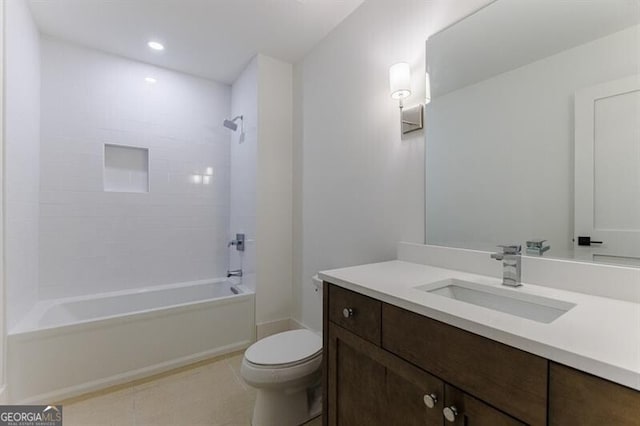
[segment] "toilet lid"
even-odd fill
[[[279,333],[260,340],[252,345],[246,350],[245,355],[246,360],[254,364],[263,365],[276,365],[297,363],[320,353],[322,349],[322,338],[309,330],[301,329],[303,330],[295,330]]]

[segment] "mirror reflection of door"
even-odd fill
[[[589,260],[640,266],[640,74],[601,84],[577,91],[575,95],[575,231],[576,251]],[[578,246],[578,236],[588,237],[603,243],[589,246]]]

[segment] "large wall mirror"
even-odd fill
[[[640,0],[498,0],[431,37],[425,45],[432,100],[426,109],[426,243],[432,244],[494,251],[496,244],[520,243],[526,255],[526,240],[544,239],[549,248],[541,255],[636,266],[640,263]]]

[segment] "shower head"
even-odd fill
[[[236,131],[237,129],[237,124],[236,124],[232,121],[225,119],[223,125],[224,123],[224,126],[232,130],[232,131]]]
[[[239,116],[237,116],[231,120],[227,120],[227,119],[224,120],[223,125],[233,131],[236,131],[238,126],[235,122],[238,120],[243,120],[243,116],[241,115]]]

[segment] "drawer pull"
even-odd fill
[[[349,318],[354,316],[354,310],[351,308],[347,307],[345,308],[344,308],[342,312],[344,317],[345,318]]]
[[[458,412],[455,406],[449,406],[451,407],[446,407],[443,409],[443,413],[446,420],[450,422],[455,422]]]
[[[431,409],[435,407],[435,405],[438,400],[436,395],[432,393],[424,395],[423,400],[426,406]]]

